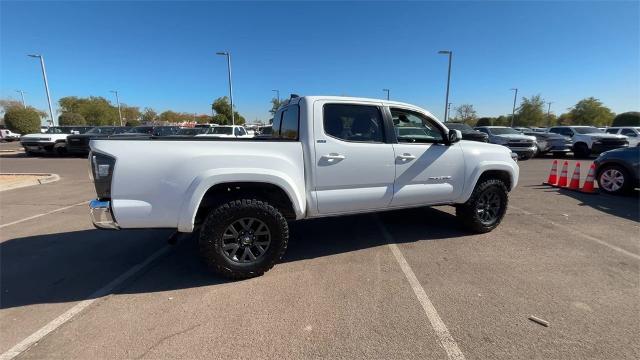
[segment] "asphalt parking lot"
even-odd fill
[[[640,359],[640,214],[638,193],[628,197],[572,193],[539,185],[548,175],[551,159],[537,159],[521,162],[520,186],[510,195],[510,209],[501,226],[489,234],[471,235],[460,229],[450,207],[428,208],[291,223],[292,237],[285,259],[263,277],[233,283],[209,274],[197,257],[194,238],[182,237],[176,246],[167,246],[168,230],[95,231],[88,218],[86,202],[96,194],[88,178],[85,158],[34,158],[5,154],[0,159],[1,172],[57,172],[59,182],[0,192],[0,354],[22,358],[120,359],[124,358],[353,359],[502,359],[525,358],[556,359]],[[31,336],[47,334],[26,349],[18,346]],[[532,315],[549,322],[548,328],[528,319]]]

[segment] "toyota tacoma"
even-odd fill
[[[514,154],[504,146],[461,140],[460,131],[448,129],[430,113],[418,107],[403,103],[371,99],[318,96],[293,97],[275,113],[271,138],[243,139],[225,139],[208,137],[180,138],[161,137],[96,139],[91,141],[90,168],[98,198],[90,202],[90,213],[95,227],[109,229],[132,228],[172,228],[184,233],[197,232],[200,255],[211,269],[224,276],[237,279],[258,276],[272,268],[286,251],[289,235],[288,221],[445,204],[456,206],[456,215],[466,227],[476,233],[489,232],[498,226],[506,212],[509,192],[517,185],[519,170]]]

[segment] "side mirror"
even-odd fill
[[[460,130],[449,130],[448,136],[448,140],[449,144],[453,144],[459,142],[462,138],[462,134]]]

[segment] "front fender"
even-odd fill
[[[224,168],[205,171],[196,177],[192,182],[186,191],[187,197],[182,203],[178,225],[178,231],[183,232],[193,232],[195,217],[201,202],[206,192],[212,187],[218,184],[230,182],[250,182],[271,184],[277,186],[283,190],[289,198],[298,219],[303,217],[306,211],[306,203],[304,199],[304,193],[303,189],[299,189],[295,186],[295,182],[286,174],[278,171],[256,168]]]
[[[513,164],[501,161],[480,161],[477,165],[471,172],[468,178],[462,194],[456,203],[464,203],[469,199],[481,175],[487,171],[504,171],[508,173],[510,177],[511,185],[509,190],[513,190],[517,184],[519,176],[519,167],[514,161]]]

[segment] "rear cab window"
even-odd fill
[[[291,104],[281,109],[275,114],[273,122],[271,136],[273,138],[291,140],[299,140],[299,105],[295,104]]]

